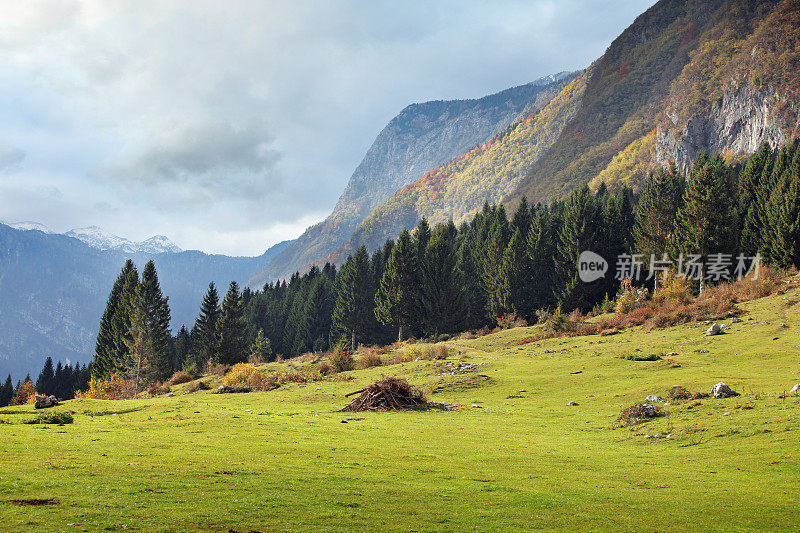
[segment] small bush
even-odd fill
[[[128,399],[133,397],[134,393],[134,388],[120,373],[116,373],[104,380],[97,380],[93,378],[90,380],[89,387],[86,391],[80,391],[75,393],[75,398],[86,399],[105,399],[109,400]]]
[[[328,356],[329,363],[335,373],[353,370],[355,367],[355,361],[353,357],[353,353],[348,342],[340,342]]]
[[[172,385],[176,385],[193,381],[192,376],[188,372],[184,371],[175,372],[167,382],[168,384]]]
[[[705,398],[710,395],[707,393],[699,392],[693,393],[689,391],[681,386],[675,384],[667,393],[667,397],[673,400],[695,400]]]
[[[634,353],[628,354],[622,356],[623,359],[633,361],[657,361],[661,359],[660,355],[654,354],[641,354]]]
[[[364,369],[374,367],[381,366],[383,363],[380,357],[371,351],[366,351],[359,359],[358,364],[359,368]]]
[[[527,322],[512,312],[505,314],[498,319],[498,326],[503,330],[512,328],[517,327],[522,327],[527,326]]]
[[[54,412],[52,413],[41,414],[26,423],[31,424],[56,424],[61,425],[73,423],[73,415],[69,412]]]
[[[219,377],[223,377],[227,374],[229,370],[229,366],[219,363],[213,364],[207,364],[207,374],[215,375]]]
[[[622,425],[632,425],[637,424],[654,417],[661,416],[661,407],[649,404],[638,403],[622,410],[617,420],[618,423]]]
[[[322,360],[319,364],[317,368],[318,372],[323,376],[327,376],[334,373],[334,369],[327,360]]]
[[[263,373],[258,371],[255,366],[249,363],[238,363],[232,367],[228,373],[221,380],[222,385],[231,389],[243,391],[246,390],[268,390],[273,387],[273,381]]]
[[[169,393],[171,390],[170,384],[158,382],[153,384],[148,387],[147,392],[150,396],[157,396]]]

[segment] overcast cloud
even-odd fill
[[[0,220],[41,222],[58,231],[92,224],[136,241],[160,232],[184,248],[231,254],[259,254],[278,241],[294,237],[329,213],[355,167],[381,128],[409,102],[479,97],[556,72],[583,68],[602,54],[611,41],[654,0],[404,1],[220,1],[5,0],[0,9]]]

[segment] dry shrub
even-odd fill
[[[390,361],[390,365],[399,364],[412,361],[415,359],[415,351],[416,350],[412,349],[407,351],[397,351]]]
[[[369,350],[364,353],[360,356],[358,363],[359,368],[364,369],[380,366],[383,364],[381,358],[377,354],[370,350]]]
[[[134,397],[134,388],[131,383],[125,380],[122,374],[116,373],[104,380],[97,380],[93,378],[90,380],[89,387],[86,391],[77,391],[74,397],[84,399],[104,399],[111,400],[128,399]]]
[[[221,377],[225,376],[229,370],[228,366],[220,363],[212,364],[209,363],[207,366],[207,374],[214,375]]]
[[[667,393],[667,397],[673,400],[694,400],[708,397],[710,395],[707,393],[699,392],[693,393],[689,391],[681,386],[675,384]]]
[[[169,393],[171,390],[169,383],[156,382],[148,387],[147,392],[151,396],[157,396]]]
[[[674,272],[670,271],[667,274],[660,287],[654,293],[652,299],[654,302],[661,303],[668,300],[674,302],[686,305],[692,300],[691,285],[690,280],[684,276],[676,276]]]
[[[326,376],[334,373],[334,369],[327,360],[322,360],[318,365],[317,370],[322,376]]]
[[[37,393],[35,386],[30,380],[26,380],[21,386],[11,401],[11,405],[18,405],[33,404]]]
[[[188,373],[184,371],[178,371],[173,374],[167,382],[168,384],[172,385],[176,385],[193,381],[193,377]]]
[[[618,334],[620,330],[618,328],[612,327],[613,328],[609,328],[601,330],[600,333],[601,336],[608,336]]]
[[[637,288],[633,286],[631,280],[626,278],[621,283],[617,296],[615,309],[617,313],[629,313],[635,309],[647,299],[647,290],[642,288]]]
[[[661,407],[648,404],[649,408],[644,406],[647,404],[637,403],[622,410],[617,420],[618,423],[622,425],[634,425],[654,417],[661,416]],[[651,417],[648,412],[650,407],[654,410]]]
[[[427,406],[427,402],[422,392],[414,388],[404,379],[392,377],[387,377],[373,383],[361,390],[348,394],[347,396],[359,394],[357,398],[339,411],[344,412],[355,412],[371,410],[379,411],[413,409]]]
[[[287,383],[304,383],[312,381],[312,377],[307,374],[299,372],[293,368],[289,368],[282,371],[277,371],[268,376],[268,381],[275,386],[283,385]]]
[[[498,319],[498,325],[502,330],[518,327],[523,327],[527,326],[527,322],[522,318],[517,316],[515,312],[505,314]]]
[[[248,390],[268,390],[274,387],[271,379],[265,374],[257,370],[254,365],[247,363],[237,363],[224,376],[221,381],[222,385],[233,390],[243,391]]]
[[[334,372],[340,372],[353,370],[355,367],[355,362],[351,348],[349,343],[343,342],[336,345],[333,350],[328,356],[328,361]]]
[[[184,388],[183,390],[188,393],[193,393],[198,391],[201,390],[201,383],[203,382],[197,381],[192,381],[194,382],[189,382]]]

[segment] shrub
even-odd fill
[[[172,385],[176,385],[193,381],[192,376],[188,372],[184,371],[175,372],[167,382],[168,384]]]
[[[10,402],[11,405],[22,405],[34,403],[37,392],[34,384],[29,380],[27,380],[21,384],[15,395]]]
[[[255,366],[249,363],[238,363],[233,366],[227,374],[221,380],[222,385],[231,389],[243,391],[248,390],[267,390],[274,387],[273,381],[263,373],[258,371]]]
[[[626,278],[622,282],[617,297],[615,309],[617,313],[629,313],[635,309],[648,298],[646,289],[637,288],[633,286],[630,280]]]
[[[352,351],[349,344],[345,342],[339,342],[328,357],[329,362],[335,373],[352,370],[355,368],[355,362]]]
[[[661,416],[661,407],[649,404],[638,403],[622,410],[617,420],[621,425],[634,425],[654,417]]]
[[[54,412],[52,413],[48,413],[40,414],[33,419],[27,422],[29,424],[56,424],[61,425],[73,423],[73,415],[69,412]]]
[[[512,312],[505,314],[498,319],[498,326],[502,329],[508,329],[516,327],[522,327],[527,326],[527,322]]]
[[[334,373],[334,369],[327,360],[324,360],[319,363],[318,367],[318,371],[322,376],[326,376],[330,374]]]
[[[560,307],[555,310],[556,311],[548,316],[545,323],[545,328],[555,332],[571,332],[575,330],[575,323],[566,314],[565,316]]]
[[[158,382],[153,384],[148,387],[147,391],[150,396],[156,396],[169,393],[171,390],[170,384]]]
[[[654,354],[641,354],[634,353],[628,354],[622,356],[623,359],[633,361],[657,361],[661,359],[660,355]]]
[[[133,397],[134,393],[134,388],[131,383],[125,380],[122,374],[116,373],[103,380],[91,379],[87,390],[82,392],[76,392],[75,397],[85,399],[105,399],[109,400],[128,399]]]
[[[366,351],[359,359],[358,366],[363,369],[380,366],[383,364],[381,359],[378,355],[371,351]]]

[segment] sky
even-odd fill
[[[582,69],[603,53],[613,39],[655,1],[651,0],[536,0],[518,1],[424,0],[216,1],[195,0],[5,0],[0,3],[0,221],[37,221],[59,232],[92,224],[133,241],[163,233],[181,247],[231,255],[259,255],[272,244],[294,237],[329,214],[351,174],[381,129],[409,103],[446,99],[477,98],[560,71]]]

